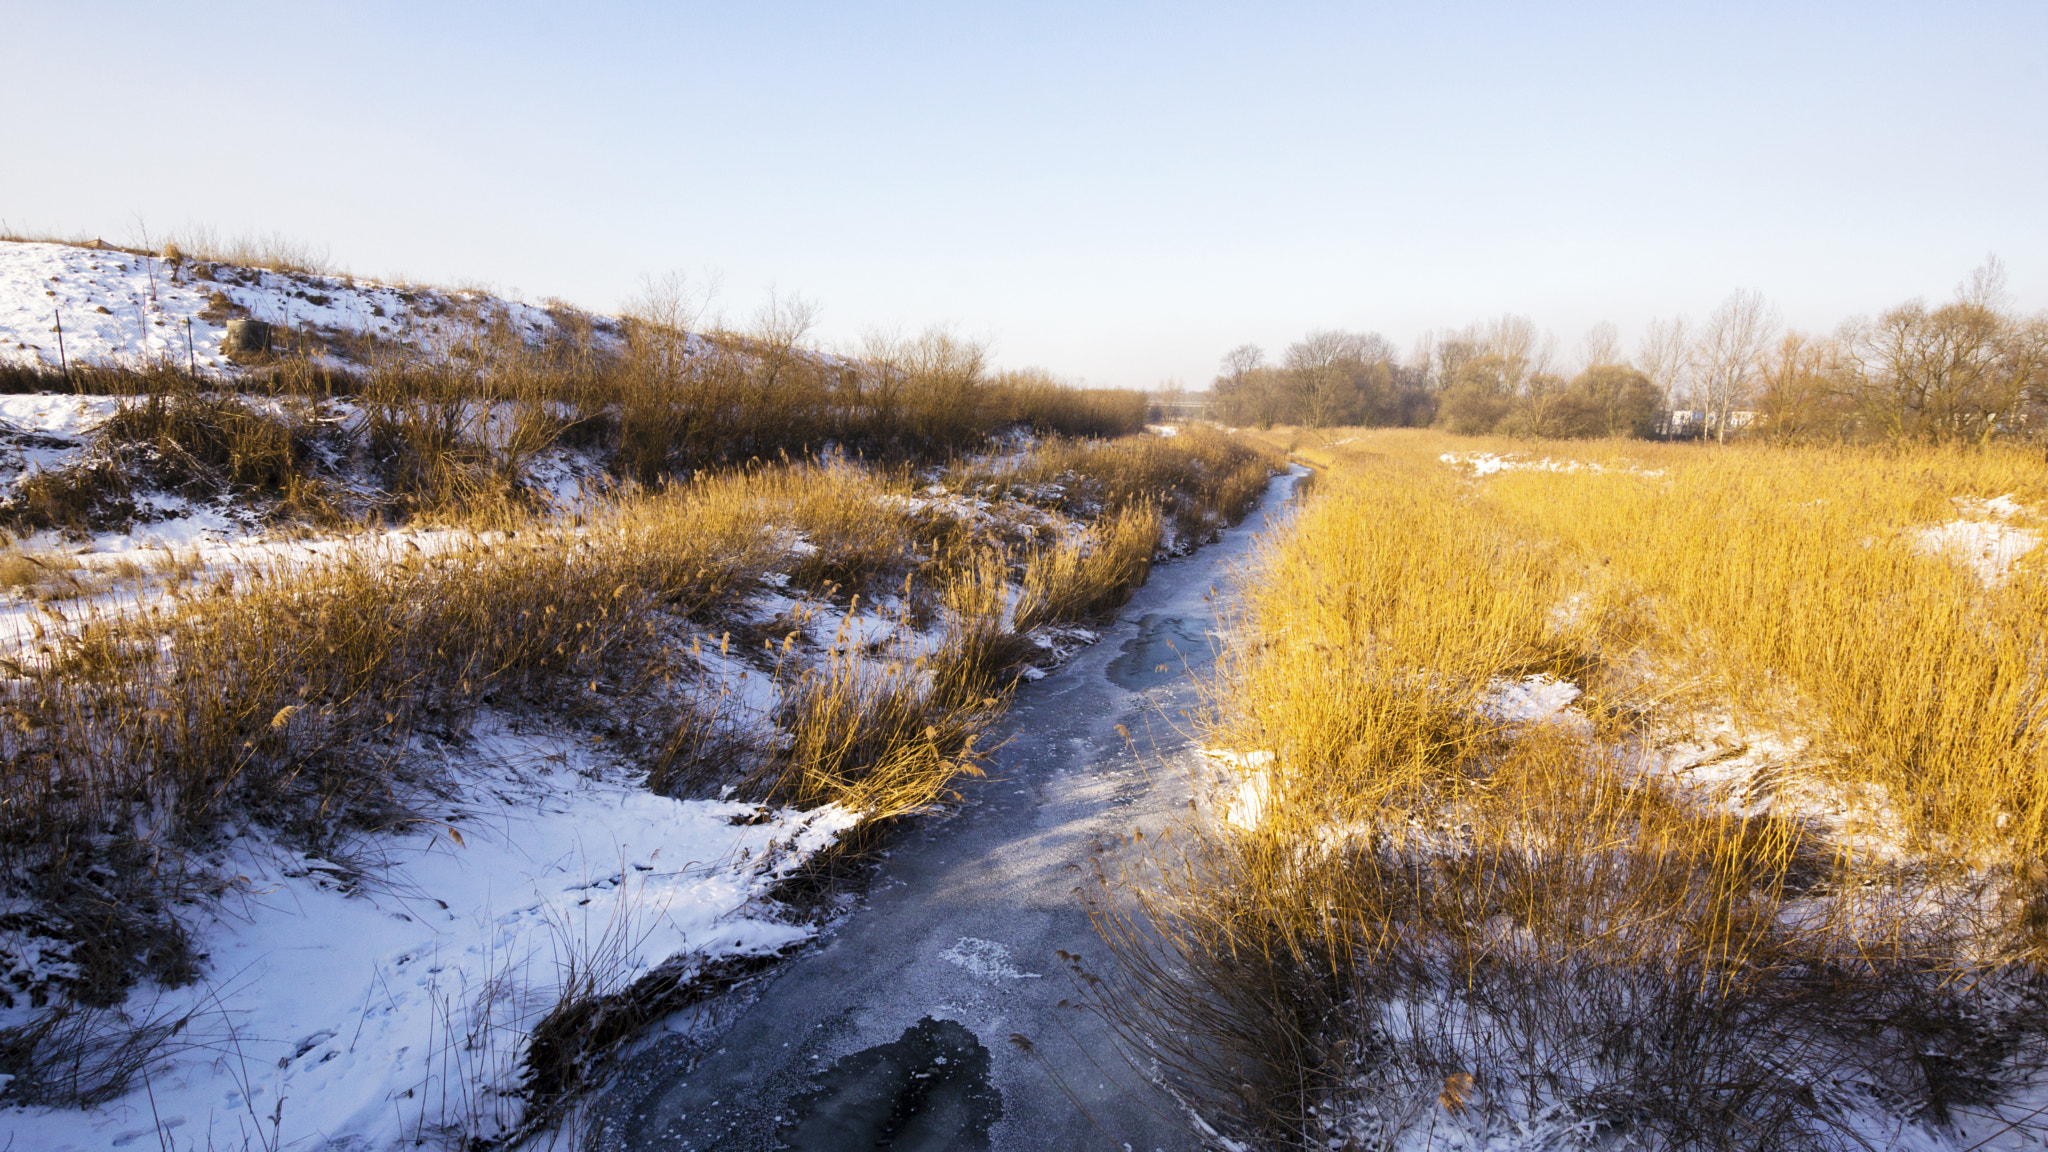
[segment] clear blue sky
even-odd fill
[[[1104,384],[1205,383],[1223,350],[1246,340],[1277,350],[1312,326],[1378,329],[1404,347],[1422,329],[1523,311],[1569,346],[1590,322],[1614,320],[1629,340],[1651,316],[1703,312],[1736,287],[1760,288],[1797,324],[1817,328],[1918,295],[1941,298],[1990,251],[2005,258],[2021,306],[2048,305],[2048,4],[951,4],[113,4],[0,2],[0,215],[13,227],[130,236],[138,212],[158,232],[198,222],[225,234],[275,231],[318,243],[356,274],[474,282],[613,310],[651,273],[721,274],[720,305],[738,319],[774,285],[821,301],[826,339],[941,321],[995,340],[998,358]]]

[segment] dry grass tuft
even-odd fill
[[[1106,614],[1121,606],[1145,580],[1161,540],[1161,519],[1155,507],[1138,503],[1107,514],[1080,534],[1031,551],[1026,558],[1020,598],[1015,611],[1015,629],[1024,633],[1044,624],[1085,620]]]

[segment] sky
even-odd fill
[[[614,311],[670,272],[715,290],[710,311],[742,324],[773,291],[817,302],[823,344],[938,325],[993,343],[996,362],[1109,386],[1206,385],[1226,349],[1251,341],[1275,357],[1310,329],[1377,330],[1405,349],[1424,331],[1520,312],[1570,346],[1596,321],[1617,323],[1628,347],[1652,317],[1702,316],[1736,288],[1761,290],[1793,325],[1816,330],[1917,297],[1941,299],[1992,252],[2006,262],[2015,306],[2048,309],[2048,4],[1290,4],[841,4],[41,3],[0,0],[0,219],[10,230],[138,239],[201,226],[221,236],[279,234],[311,245],[354,274],[472,285]]]

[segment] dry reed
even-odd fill
[[[1557,445],[1484,445],[1425,433],[1382,433],[1288,446],[1326,469],[1310,502],[1245,583],[1246,625],[1220,663],[1205,735],[1239,764],[1213,815],[1138,856],[1102,855],[1093,907],[1117,960],[1096,1003],[1232,1133],[1288,1147],[1376,1141],[1447,1125],[1476,1140],[1518,1125],[1574,1147],[1629,1137],[1661,1147],[1842,1147],[1912,1124],[1960,1132],[2029,1118],[1999,1110],[2041,1067],[2035,969],[2043,926],[2039,774],[2046,741],[2039,581],[2024,567],[1995,587],[1923,545],[1918,529],[1957,514],[1951,497],[2042,496],[2038,464],[2001,450],[1892,452],[1574,446],[1585,469],[1513,468],[1476,479],[1436,458],[1510,449],[1528,466]],[[1717,711],[1754,730],[1798,731],[1808,754],[1734,795],[1673,786],[1659,749]],[[1533,674],[1573,682],[1585,720],[1535,725],[1500,718],[1499,689]]]

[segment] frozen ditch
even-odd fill
[[[1173,726],[1196,693],[1175,652],[1196,659],[1217,626],[1218,605],[1206,595],[1253,547],[1262,518],[1257,512],[1218,544],[1158,569],[1098,644],[1077,654],[1060,673],[1018,689],[1003,745],[958,816],[902,836],[869,890],[863,907],[762,987],[698,1015],[671,1021],[637,1057],[597,1111],[600,1147],[612,1150],[823,1148],[882,1146],[974,1149],[1071,1149],[1115,1141],[1146,1149],[1187,1147],[1190,1135],[1174,1104],[1122,1063],[1100,1022],[1063,1004],[1075,991],[1061,955],[1100,956],[1100,941],[1073,890],[1092,847],[1140,826],[1156,829],[1184,810],[1201,771],[1198,751]],[[1270,489],[1262,509],[1275,513],[1292,482],[1284,477]],[[1159,773],[1155,758],[1163,755],[1185,771]],[[957,1053],[970,1064],[969,1073],[948,1072]],[[986,1051],[988,1096],[981,1093],[981,1052]],[[1155,672],[1170,655],[1173,675]]]
[[[27,1148],[249,1147],[372,1148],[493,1141],[516,1133],[533,1091],[527,1045],[568,1002],[666,977],[681,983],[757,964],[811,940],[829,916],[791,916],[777,888],[860,819],[832,804],[803,811],[711,799],[680,800],[648,793],[630,761],[588,728],[504,701],[484,704],[461,732],[423,731],[406,753],[424,768],[403,800],[414,817],[402,828],[365,829],[314,855],[254,826],[223,839],[199,865],[232,881],[184,915],[204,968],[197,982],[140,987],[114,1010],[81,1018],[112,1034],[116,1016],[154,1047],[127,1052],[139,1075],[82,1110],[17,1105],[0,1114]],[[770,586],[749,595],[746,616],[787,654],[839,649],[886,661],[892,648],[915,653],[936,640],[886,598],[855,611]],[[32,1026],[42,1005],[34,991],[77,978],[59,939],[39,940],[31,905],[7,909],[8,1003],[0,1028]],[[932,957],[982,990],[1045,983],[1054,967],[986,931],[954,933]],[[777,686],[758,664],[709,646],[697,656],[726,699],[722,715],[739,728],[772,726]],[[1048,665],[1095,635],[1054,625],[1036,638]],[[425,536],[376,544],[408,564],[442,546]],[[232,547],[210,551],[208,563],[230,575],[251,559]],[[293,542],[293,562],[321,563],[322,542]],[[81,1057],[81,1073],[116,1080],[90,1053]],[[688,1035],[702,1014],[671,1022],[670,1034]],[[1193,562],[1160,570],[1184,584]]]

